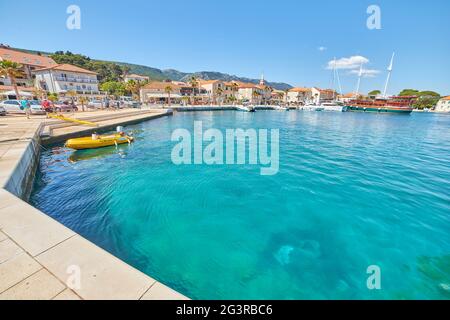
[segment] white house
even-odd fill
[[[334,90],[330,89],[321,89],[316,87],[312,87],[311,90],[312,99],[314,103],[318,104],[324,101],[327,101],[332,100],[336,98],[336,93]]]
[[[237,82],[238,84],[238,92],[237,96],[239,100],[243,100],[251,103],[252,104],[257,104],[255,105],[261,104],[264,96],[264,92],[259,86],[252,83],[247,83]]]
[[[98,87],[99,82],[97,79],[97,73],[75,66],[68,64],[59,64],[52,67],[35,70],[34,73],[36,77],[35,82],[35,86],[48,92],[53,93],[63,94],[69,91],[75,91],[79,94],[86,95],[99,95],[100,93]]]
[[[127,82],[131,80],[138,82],[150,81],[150,78],[146,76],[142,76],[137,74],[129,74],[124,77],[124,81]]]
[[[312,101],[312,91],[310,88],[296,87],[291,89],[287,92],[287,102],[291,104],[304,104]]]
[[[450,96],[446,96],[446,97],[441,98],[438,102],[435,108],[435,111],[440,112],[450,112]]]
[[[223,98],[225,90],[225,83],[219,80],[200,80],[199,82],[198,80],[199,87],[205,89],[210,101],[211,101],[217,104],[218,100],[223,100]]]

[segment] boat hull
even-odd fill
[[[70,139],[66,143],[66,147],[77,150],[92,149],[100,148],[105,147],[128,143],[132,142],[135,138],[127,136],[122,136],[118,134],[115,135],[99,136],[98,139],[92,139],[92,137],[86,137]]]
[[[354,112],[363,112],[384,113],[394,113],[405,114],[409,114],[414,110],[411,108],[406,108],[386,107],[381,107],[373,106],[375,107],[366,106],[368,107],[356,106],[347,106],[347,111]]]

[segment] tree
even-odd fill
[[[48,100],[52,101],[53,102],[59,101],[58,100],[58,94],[54,93],[52,93],[48,95]]]
[[[381,94],[381,91],[379,90],[374,90],[370,92],[367,94],[370,96],[376,96]]]
[[[39,88],[34,88],[33,91],[34,98],[35,97],[39,99],[44,99],[46,94],[46,91],[43,90]]]
[[[167,103],[169,107],[170,105],[170,95],[173,90],[173,88],[169,85],[167,86],[166,86],[164,90],[166,90],[164,91],[168,94],[168,98]]]
[[[129,80],[125,85],[125,89],[130,92],[133,96],[139,96],[140,90],[144,84],[144,82],[137,81],[133,80]]]
[[[193,104],[194,104],[195,100],[196,92],[197,87],[198,89],[199,83],[196,77],[194,76],[193,75],[189,81],[189,82],[192,88],[192,96],[193,102],[190,103]]]
[[[219,105],[221,105],[221,98],[223,93],[223,89],[222,88],[218,88],[216,92],[217,99],[219,100]]]
[[[97,73],[101,82],[116,81],[121,81],[123,73],[128,71],[123,69],[120,65],[110,62],[92,60],[88,57],[80,54],[74,54],[68,51],[64,52],[62,51],[58,51],[53,54],[49,56],[58,63],[61,64],[71,64]]]
[[[122,96],[126,93],[126,88],[124,83],[115,81],[107,81],[109,82],[105,82],[100,85],[100,90],[105,91],[110,95],[112,95],[117,98],[117,97]]]
[[[89,101],[87,97],[83,96],[79,97],[78,102],[81,104],[82,108],[83,113],[85,110],[85,106]]]
[[[70,90],[66,93],[71,99],[71,101],[74,105],[75,99],[77,96],[77,92],[74,90]]]
[[[399,94],[399,96],[417,96],[419,93],[419,91],[414,89],[406,89],[402,90]]]
[[[20,97],[16,79],[24,76],[23,67],[21,64],[7,60],[4,60],[0,61],[0,76],[4,76],[9,78],[15,91],[16,97],[20,101]]]

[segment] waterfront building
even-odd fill
[[[271,104],[281,105],[287,102],[286,99],[286,92],[282,90],[278,90],[274,89],[271,93],[271,98],[270,100]]]
[[[198,83],[200,88],[202,88],[205,90],[208,97],[209,101],[215,104],[219,103],[223,101],[223,94],[225,90],[225,83],[219,80],[199,80]]]
[[[232,81],[228,82],[224,82],[224,89],[223,94],[225,101],[232,102],[236,101],[238,98],[238,86],[240,86],[236,83],[238,82]]]
[[[40,89],[44,90],[48,92],[63,95],[69,91],[76,91],[78,95],[93,96],[97,96],[102,94],[98,88],[99,81],[97,79],[97,73],[69,64],[57,64],[57,65],[32,71],[35,75],[35,86]]]
[[[238,86],[238,100],[240,100],[243,102],[247,102],[256,105],[261,104],[263,100],[264,91],[261,88],[261,87],[255,84],[251,83],[237,82]]]
[[[144,86],[140,90],[140,101],[143,103],[151,103],[162,104],[167,103],[170,94],[171,103],[178,104],[186,103],[187,99],[195,103],[206,103],[209,96],[205,88],[202,87],[194,88],[188,84],[180,82],[167,82],[153,81]],[[169,87],[171,91],[167,91]]]
[[[323,101],[330,101],[336,98],[336,91],[332,89],[321,89],[316,87],[312,87],[314,88],[311,88],[311,97],[313,103],[319,104]]]
[[[140,90],[140,99],[142,103],[166,103],[170,93],[171,101],[175,103],[180,102],[183,95],[182,92],[182,86],[169,82],[153,81],[144,86]],[[170,92],[169,92],[167,88],[170,88]]]
[[[435,108],[435,111],[440,112],[450,112],[450,96],[446,96],[446,97],[441,98],[438,102]]]
[[[303,87],[296,87],[291,89],[287,92],[287,102],[290,104],[294,104],[298,105],[305,104],[312,101],[312,89]]]
[[[7,60],[20,64],[22,67],[22,72],[23,76],[16,78],[16,81],[19,91],[26,92],[31,92],[33,88],[34,77],[33,72],[39,69],[52,67],[58,65],[52,58],[37,54],[27,53],[17,50],[12,49],[4,45],[0,45],[0,61]],[[0,94],[14,90],[11,81],[8,77],[0,77]]]

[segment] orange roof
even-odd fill
[[[291,89],[288,91],[293,92],[308,92],[312,90],[310,88],[296,87]]]
[[[336,90],[330,89],[322,89],[315,87],[314,87],[315,89],[323,93],[334,93],[335,91]]]
[[[143,87],[141,88],[144,89],[152,89],[165,90],[165,88],[169,86],[170,87],[173,89],[178,89],[182,88],[182,86],[174,84],[170,82],[160,82],[154,81],[156,82],[151,82]]]
[[[52,70],[66,71],[69,72],[82,73],[94,75],[97,75],[97,73],[89,70],[78,67],[73,65],[67,64],[59,64],[57,65],[52,67],[40,69],[35,71]]]
[[[351,98],[356,97],[362,95],[358,93],[348,93],[343,95],[342,96],[342,97],[347,98]]]
[[[445,96],[447,97],[443,97],[442,100],[450,100],[450,96]]]
[[[213,84],[221,81],[219,80],[200,80],[198,81],[199,85],[204,85]]]
[[[14,50],[7,48],[0,47],[0,60],[7,60],[25,65],[30,65],[38,67],[46,68],[51,67],[57,65],[55,61],[51,57],[37,55]]]
[[[234,82],[237,84],[239,88],[257,88],[257,86],[256,85],[252,83],[247,83],[238,81]]]

